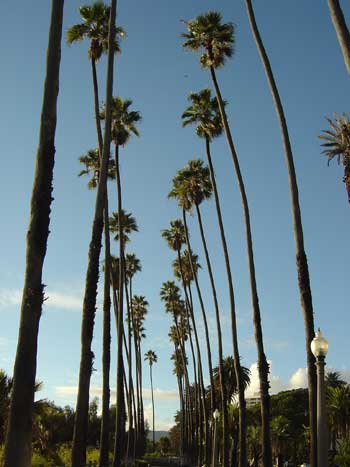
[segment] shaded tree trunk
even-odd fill
[[[27,233],[26,264],[19,332],[14,370],[12,393],[4,455],[4,467],[27,467],[31,466],[32,442],[32,415],[33,409],[39,324],[44,296],[44,285],[42,281],[42,271],[46,253],[49,230],[52,195],[52,185],[55,154],[55,136],[57,116],[57,102],[59,87],[59,74],[61,55],[61,43],[64,0],[53,0],[52,4],[46,66],[46,70],[38,147],[30,210],[30,220]]]
[[[153,453],[155,450],[155,418],[154,403],[153,384],[152,369],[152,365],[150,365],[150,379],[151,385],[152,403],[152,411],[153,435]]]
[[[206,242],[200,210],[199,205],[196,204],[196,209],[198,222],[200,230],[201,238],[205,254],[206,262],[208,270],[214,303],[217,330],[218,338],[218,350],[219,360],[218,364],[219,370],[220,391],[221,401],[221,407],[223,414],[226,409],[226,390],[224,382],[223,357],[222,336],[220,318],[220,314],[215,283],[213,274],[208,250]],[[227,416],[226,419],[223,415],[223,433],[227,432]]]
[[[211,349],[208,326],[206,312],[196,271],[195,271],[192,258],[192,252],[190,243],[185,210],[183,210],[183,218],[185,229],[187,247],[189,252],[190,263],[192,274],[194,279],[199,300],[204,324],[208,360],[208,364],[210,380],[210,394],[211,400],[210,409],[210,413],[213,414],[215,406],[214,384],[213,377],[213,369],[212,364]],[[210,462],[211,444],[211,430],[209,430],[209,418],[207,414],[205,400],[205,390],[203,387],[203,399],[204,409],[206,413],[205,433],[206,447],[206,463],[209,464]]]
[[[110,350],[111,336],[110,329],[111,325],[110,310],[111,306],[110,289],[110,244],[109,223],[108,200],[108,187],[106,187],[106,195],[104,213],[104,228],[105,250],[104,288],[103,311],[103,339],[102,362],[102,368],[103,378],[101,428],[100,441],[100,449],[99,466],[103,467],[108,464],[109,452],[109,429],[110,423],[109,416],[110,394],[110,381],[109,377],[110,369]],[[103,140],[101,126],[101,121],[99,111],[99,93],[95,59],[91,59],[94,96],[94,104],[96,127],[98,141],[100,165],[102,161],[103,149]]]
[[[247,462],[246,457],[246,407],[244,395],[244,388],[241,376],[240,355],[239,357],[237,330],[234,293],[231,269],[222,217],[219,197],[216,184],[215,175],[212,163],[210,151],[210,142],[206,137],[206,151],[211,180],[213,188],[215,203],[219,226],[222,245],[224,254],[227,279],[229,291],[230,307],[232,335],[235,373],[238,387],[239,409],[239,447],[240,445],[239,455],[240,467],[245,467]],[[227,406],[225,405],[223,416],[226,420],[224,421],[226,428],[223,435],[224,449],[223,463],[224,467],[228,467],[229,463],[229,440],[227,427]]]
[[[258,359],[259,383],[261,405],[260,403],[262,426],[262,451],[263,467],[272,467],[272,459],[270,435],[270,407],[269,384],[268,376],[269,372],[269,366],[264,352],[263,335],[261,321],[261,317],[257,287],[256,278],[254,256],[249,207],[244,182],[241,172],[237,154],[235,149],[220,90],[217,81],[214,68],[212,66],[210,69],[212,79],[216,93],[222,120],[236,175],[242,203],[246,237],[249,275],[253,313],[254,330],[257,349]],[[240,438],[240,453],[243,448],[243,440]],[[243,461],[241,454],[239,462]],[[240,388],[239,391],[243,391],[244,397],[244,389]]]
[[[100,181],[97,188],[97,192],[91,239],[89,247],[88,261],[83,308],[83,314],[81,332],[81,354],[76,412],[72,448],[72,467],[84,467],[86,462],[86,448],[90,382],[94,355],[91,348],[96,307],[97,288],[99,273],[99,262],[103,225],[103,214],[106,196],[107,174],[111,136],[111,108],[113,81],[114,61],[115,24],[116,8],[116,0],[112,0],[109,23],[108,52],[108,57],[106,91],[106,108],[105,127],[103,151],[100,172]]]
[[[328,0],[328,4],[332,21],[337,35],[338,42],[342,52],[346,68],[348,73],[350,73],[350,35],[339,0]]]
[[[317,425],[316,414],[317,392],[317,384],[315,360],[310,348],[311,342],[314,336],[314,322],[312,298],[307,258],[305,252],[303,231],[299,200],[298,188],[291,145],[284,111],[269,60],[262,41],[256,22],[251,0],[246,0],[247,11],[252,31],[256,44],[267,78],[272,95],[281,131],[285,155],[288,174],[291,203],[296,253],[296,260],[301,303],[304,321],[305,333],[305,342],[307,359],[308,377],[309,403],[309,414],[311,433],[311,438],[310,461],[311,467],[316,467],[317,463]]]
[[[115,161],[116,169],[117,191],[118,204],[119,230],[119,291],[118,314],[117,351],[117,370],[116,393],[116,418],[115,439],[113,463],[113,467],[120,467],[122,459],[123,433],[123,428],[125,413],[125,406],[123,382],[123,303],[124,281],[125,268],[124,247],[123,222],[121,222],[122,216],[122,196],[119,161],[119,147],[117,143],[115,146]]]
[[[103,316],[103,339],[102,362],[103,382],[102,405],[101,430],[100,441],[100,451],[99,466],[104,467],[108,465],[109,453],[109,433],[110,421],[109,417],[110,395],[110,363],[111,357],[110,353],[111,337],[111,321],[110,310],[111,306],[110,289],[110,246],[109,227],[108,204],[108,196],[106,192],[104,215],[105,247],[104,289]]]

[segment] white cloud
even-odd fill
[[[45,296],[44,307],[54,308],[58,308],[66,310],[80,310],[82,307],[83,299],[81,294],[75,293],[71,293],[64,290],[59,291],[57,290],[51,290],[48,288],[45,292]],[[0,310],[9,308],[15,306],[20,306],[22,298],[22,289],[0,289]]]
[[[305,368],[298,368],[293,374],[290,379],[289,381],[290,389],[304,388],[307,387],[307,369]]]
[[[0,309],[18,305],[21,303],[22,290],[12,289],[1,289],[0,292]]]
[[[270,372],[269,376],[270,384],[270,394],[276,394],[281,391],[293,389],[303,388],[307,388],[307,372],[306,368],[298,368],[290,377],[288,381],[284,381],[283,379],[278,376],[273,374],[273,367],[271,362],[269,362],[270,366]],[[246,397],[251,397],[256,396],[259,392],[259,377],[257,363],[255,363],[250,366],[251,376],[251,382],[246,392]]]
[[[173,390],[163,390],[155,387],[154,392],[154,399],[157,400],[169,401],[172,400],[178,400],[178,395],[177,391]],[[56,386],[55,391],[58,397],[63,398],[69,398],[76,395],[78,391],[78,386]],[[102,397],[102,388],[95,387],[91,387],[90,392],[91,397]],[[151,400],[151,390],[147,388],[143,388],[143,396],[145,400]],[[116,394],[114,388],[111,388],[111,398],[114,403]]]
[[[154,399],[161,400],[178,400],[179,396],[178,397],[178,392],[174,390],[163,390],[155,387],[154,392]],[[149,389],[143,388],[142,394],[145,399],[151,399],[151,389]]]

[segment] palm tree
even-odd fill
[[[231,355],[223,359],[224,385],[225,385],[226,403],[229,405],[232,401],[233,396],[238,393],[238,386],[235,371],[234,359]],[[241,378],[245,390],[249,387],[250,381],[250,370],[242,365],[241,368]],[[219,367],[215,367],[213,370],[213,376],[214,386],[215,392],[219,393],[220,383],[220,378]]]
[[[132,301],[131,299],[133,295],[132,282],[136,273],[141,271],[141,263],[134,253],[127,253],[125,257],[125,267],[126,269],[125,274],[126,280],[125,284],[126,286],[127,310],[128,338],[129,358],[129,387],[130,387],[128,404],[129,404],[128,410],[129,414],[129,426],[127,450],[127,458],[130,458],[131,448],[131,443],[133,440],[134,453],[135,455],[136,445],[136,441],[139,431],[137,423],[136,407],[134,403],[134,418],[132,415],[132,401],[135,401],[134,388],[132,377],[132,325],[133,317],[132,308]],[[133,428],[133,422],[135,423],[136,435],[132,432]]]
[[[154,419],[155,421],[154,412],[154,402],[153,387],[152,370],[153,364],[157,362],[157,356],[154,351],[150,350],[149,351],[145,353],[145,358],[144,356],[145,361],[148,361],[150,368],[150,380],[151,384],[152,404],[152,408],[153,438],[153,452],[155,449],[155,426]]]
[[[134,295],[131,300],[132,306],[132,333],[134,337],[135,356],[136,378],[136,382],[138,390],[138,412],[139,440],[139,449],[143,449],[145,429],[144,424],[143,395],[142,397],[142,374],[141,343],[142,339],[146,337],[145,332],[144,323],[146,315],[148,312],[148,302],[143,295]]]
[[[336,114],[335,113],[333,122],[329,117],[327,120],[330,126],[330,130],[323,130],[323,134],[318,137],[326,142],[321,145],[325,148],[323,152],[328,158],[328,165],[333,158],[337,157],[338,164],[342,163],[344,167],[344,171],[343,182],[345,183],[347,194],[349,204],[350,202],[350,121],[348,116],[344,113],[341,117]]]
[[[188,295],[185,273],[181,257],[181,249],[186,241],[186,234],[184,225],[180,219],[177,219],[170,222],[170,228],[162,231],[162,236],[167,242],[170,248],[177,253],[177,260],[179,267],[178,275],[181,277],[183,288],[185,295],[185,310],[191,318],[192,322],[196,345],[199,379],[199,392],[198,396],[199,406],[199,419],[201,416],[201,406],[200,401],[203,401],[203,408],[204,422],[207,434],[207,422],[208,420],[206,412],[206,408],[204,402],[205,397],[204,392],[204,387],[201,356],[199,341],[191,301]],[[189,333],[192,356],[194,363],[195,387],[196,391],[198,387],[196,383],[196,373],[195,368],[196,368],[192,342],[191,334]],[[187,279],[190,274],[193,278],[191,268],[188,268]],[[202,443],[201,441],[199,456],[201,456],[201,451]],[[197,401],[196,403],[196,415],[197,413]]]
[[[241,198],[246,235],[246,239],[249,273],[255,337],[257,347],[261,405],[262,430],[263,442],[263,463],[264,467],[270,467],[272,463],[269,422],[270,414],[270,407],[269,384],[268,378],[269,368],[264,350],[260,308],[256,279],[254,255],[249,206],[244,182],[225,109],[225,104],[217,80],[215,70],[225,64],[226,59],[233,56],[235,41],[233,23],[222,23],[220,13],[211,11],[203,15],[199,15],[195,20],[187,22],[188,33],[183,35],[187,41],[182,46],[193,51],[205,50],[200,59],[201,66],[209,69],[216,96],[222,122],[236,175],[239,190]],[[247,463],[243,460],[245,456],[245,448],[241,445],[244,450],[244,454],[240,452],[241,463]]]
[[[132,134],[139,136],[136,125],[141,119],[140,113],[129,109],[132,104],[131,100],[124,100],[119,97],[113,97],[111,108],[112,119],[111,124],[111,133],[115,148],[115,158],[118,206],[118,219],[122,219],[123,212],[122,203],[122,195],[119,160],[119,148],[128,142]],[[117,343],[118,347],[117,362],[117,382],[116,419],[114,455],[113,467],[120,467],[121,463],[120,448],[122,444],[122,438],[123,410],[121,402],[123,397],[123,368],[122,345],[123,335],[122,330],[122,326],[118,326],[118,332]],[[119,230],[119,252],[120,262],[119,285],[119,299],[118,322],[123,323],[123,294],[125,279],[125,268],[124,245],[123,223],[120,221]],[[106,108],[104,105],[99,117],[106,120],[105,124],[107,125],[106,112]]]
[[[91,177],[87,185],[88,189],[95,189],[98,185],[100,173],[100,160],[99,151],[97,148],[88,150],[87,153],[79,157],[79,162],[86,167],[78,173],[79,177],[87,175]],[[109,159],[108,164],[108,171],[107,178],[110,180],[115,180],[116,176],[115,163],[113,159]]]
[[[205,139],[206,151],[210,174],[211,181],[214,193],[215,204],[219,226],[222,245],[224,254],[229,293],[233,347],[236,376],[239,383],[239,389],[240,427],[239,431],[240,445],[240,467],[246,466],[246,438],[245,434],[246,428],[246,412],[243,383],[240,380],[240,368],[236,320],[234,290],[230,263],[219,198],[211,156],[210,145],[212,139],[218,136],[222,133],[222,127],[217,98],[211,98],[211,93],[209,89],[205,89],[197,93],[190,93],[189,98],[191,104],[182,115],[183,126],[196,123],[196,132],[199,137]],[[227,411],[224,397],[222,401],[223,420],[223,435],[224,457],[223,461],[224,467],[228,466],[229,458],[228,448]],[[219,361],[219,366],[223,363]]]
[[[35,385],[37,350],[37,344],[42,306],[44,298],[44,285],[42,281],[43,266],[46,253],[49,230],[52,195],[52,185],[55,154],[55,137],[57,114],[57,104],[61,50],[62,24],[64,0],[53,0],[52,4],[43,99],[38,148],[36,158],[36,164],[31,201],[31,212],[27,235],[26,260],[25,277],[22,298],[20,325],[14,369],[12,393],[4,454],[4,466],[9,467],[21,466],[25,467],[30,466],[31,462],[32,417]]]
[[[350,33],[346,23],[342,9],[339,0],[328,0],[328,4],[332,21],[337,35],[338,40],[343,56],[344,60],[348,73],[350,73]]]
[[[100,59],[102,55],[108,53],[108,44],[109,22],[111,7],[106,5],[101,1],[97,1],[90,5],[84,5],[79,8],[79,12],[83,21],[82,23],[76,24],[67,30],[67,42],[70,44],[82,41],[86,39],[90,41],[90,46],[88,52],[89,58],[91,62],[94,94],[94,104],[95,110],[96,128],[98,139],[100,155],[102,154],[103,141],[100,118],[99,111],[99,95],[96,64]],[[113,54],[120,53],[119,37],[125,36],[124,30],[120,27],[115,27],[115,35],[113,39]]]
[[[137,223],[136,218],[132,216],[132,213],[127,213],[123,208],[121,211],[121,221],[123,232],[123,243],[129,243],[130,239],[129,235],[133,232],[138,232],[138,227]],[[118,242],[120,238],[119,225],[119,216],[118,212],[113,212],[109,222],[111,232],[116,234],[114,238]]]
[[[302,311],[304,320],[305,334],[305,343],[307,359],[309,399],[309,413],[311,433],[311,438],[310,461],[311,467],[315,467],[317,462],[317,422],[316,418],[317,390],[316,386],[317,382],[316,374],[315,359],[311,351],[310,345],[314,335],[314,321],[311,289],[307,257],[305,251],[303,230],[299,200],[298,185],[295,171],[294,162],[286,119],[276,83],[272,70],[268,56],[258,29],[251,0],[245,0],[249,19],[252,31],[261,60],[264,67],[274,103],[281,131],[288,174],[294,233],[296,253],[296,261]]]
[[[114,52],[116,33],[115,21],[116,15],[116,0],[111,0],[111,4],[108,27],[108,35],[107,50],[108,48],[106,91],[105,128],[102,149],[102,138],[99,137],[99,148],[101,157],[100,172],[100,181],[97,188],[96,201],[91,238],[89,249],[84,298],[81,338],[81,355],[76,413],[72,449],[72,467],[83,467],[86,462],[86,447],[88,416],[90,379],[93,366],[93,352],[91,351],[96,305],[97,288],[99,272],[99,262],[102,234],[104,222],[107,218],[106,204],[107,200],[107,183],[108,163],[110,155],[111,129],[111,117],[114,64]]]
[[[347,384],[345,380],[343,380],[340,372],[336,371],[333,372],[329,371],[328,373],[327,371],[325,378],[325,382],[327,387],[333,387],[331,388],[341,387]]]
[[[191,319],[195,342],[198,366],[198,375],[199,385],[197,385],[197,373],[195,370],[196,366],[193,348],[191,329],[189,327],[188,331],[193,359],[194,372],[195,382],[194,386],[195,400],[195,414],[198,409],[198,426],[200,434],[200,444],[199,459],[198,461],[201,465],[202,448],[203,440],[207,450],[206,454],[207,458],[206,463],[210,462],[209,424],[208,421],[207,407],[205,403],[205,390],[202,365],[202,360],[196,322],[194,314],[192,297],[191,284],[197,276],[197,270],[201,267],[198,262],[198,256],[191,253],[186,249],[177,259],[173,261],[173,268],[174,276],[182,283],[185,294],[186,300],[184,307],[188,325]],[[204,437],[202,433],[202,413],[205,430]],[[188,237],[188,230],[185,228],[186,237]]]
[[[100,160],[94,176],[89,183],[89,188],[96,187],[99,176],[99,165],[101,164],[103,151],[103,139],[101,127],[101,121],[99,113],[99,94],[96,65],[103,53],[107,53],[109,44],[109,20],[111,8],[99,0],[91,5],[80,6],[79,10],[83,23],[73,25],[67,32],[67,42],[70,44],[86,39],[90,40],[90,45],[88,53],[92,68],[92,73],[94,97],[94,106],[96,127],[98,142],[98,151],[93,155],[91,151],[87,154],[89,159],[84,161],[94,163],[92,157],[95,156],[95,163],[96,165],[96,158]],[[105,260],[104,279],[104,295],[103,312],[104,316],[103,327],[103,386],[102,419],[100,453],[100,467],[104,466],[108,461],[108,455],[109,409],[109,381],[110,351],[109,347],[110,337],[110,302],[109,284],[110,266],[110,244],[108,218],[108,195],[106,190],[106,196],[104,210]],[[121,27],[115,29],[113,41],[113,53],[118,53],[120,50],[118,38],[126,35]],[[109,161],[108,175],[111,166]]]
[[[190,161],[188,170],[184,169],[179,171],[173,179],[173,189],[169,192],[168,197],[177,199],[179,205],[183,210],[183,218],[186,236],[187,249],[187,255],[190,264],[191,274],[195,282],[200,303],[204,325],[208,358],[208,363],[211,386],[212,388],[212,367],[211,348],[206,313],[197,275],[198,268],[200,267],[197,262],[193,260],[190,243],[187,226],[185,211],[191,211],[194,204],[198,205],[203,200],[205,196],[209,196],[211,185],[208,172],[208,184],[203,190],[202,178],[194,175],[196,166],[201,170],[202,168],[202,161],[198,161],[200,166],[194,161]],[[213,413],[215,405],[215,400],[214,391],[211,389],[211,413]],[[190,166],[191,162],[195,167]]]
[[[103,336],[102,369],[103,379],[101,428],[100,451],[100,467],[103,467],[108,462],[109,440],[109,425],[110,385],[109,375],[110,369],[110,348],[111,336],[110,327],[111,323],[110,312],[111,303],[110,292],[110,276],[111,266],[110,243],[110,230],[108,216],[108,192],[107,190],[104,214],[105,250],[104,275],[104,288],[103,311]],[[100,165],[101,161],[99,149],[89,149],[85,155],[81,155],[78,161],[86,167],[77,176],[89,175],[91,177],[87,185],[89,189],[94,189],[98,186],[100,174]],[[115,163],[113,159],[109,159],[108,166],[107,179],[114,180],[116,176]]]
[[[198,159],[189,161],[186,167],[178,171],[177,175],[173,179],[173,187],[168,196],[177,199],[180,207],[190,212],[194,206],[195,207],[204,251],[206,260],[214,302],[218,340],[219,368],[223,369],[221,363],[223,360],[222,337],[220,318],[220,313],[215,283],[210,259],[205,237],[200,208],[200,204],[205,200],[210,198],[213,190],[208,167],[203,165],[203,161]],[[209,366],[211,382],[211,396],[212,406],[216,407],[215,398],[214,387],[212,379],[212,365],[210,356],[209,361]],[[224,384],[221,384],[219,394],[221,402],[223,408],[225,399],[226,400]],[[209,334],[205,313],[203,316],[205,327],[205,331],[207,343],[207,348],[210,349]],[[190,250],[189,239],[187,235],[187,245]],[[198,291],[199,298],[201,303],[201,295]],[[201,308],[203,313],[204,307]],[[214,130],[214,125],[211,130]]]
[[[168,281],[163,284],[160,293],[160,298],[165,304],[165,310],[172,315],[174,325],[170,329],[169,335],[170,339],[175,345],[175,351],[180,355],[183,370],[184,382],[183,394],[183,416],[181,421],[183,425],[182,430],[183,439],[182,446],[182,452],[187,455],[193,444],[193,432],[192,428],[193,424],[193,414],[190,409],[189,398],[189,390],[190,386],[187,367],[187,358],[186,354],[185,343],[188,337],[189,327],[186,323],[187,319],[184,315],[185,306],[181,299],[180,290],[174,281]],[[179,321],[181,325],[179,328]],[[182,384],[180,380],[179,384]]]

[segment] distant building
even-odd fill
[[[260,396],[259,392],[255,392],[252,397],[247,397],[246,400],[246,407],[249,408],[258,404],[260,404]]]

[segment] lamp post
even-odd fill
[[[325,365],[325,360],[328,350],[328,341],[323,336],[319,328],[311,343],[311,350],[316,359],[317,375],[317,467],[328,467],[328,441],[326,420],[325,407],[325,373],[324,369]]]
[[[220,413],[218,409],[216,409],[213,414],[214,422],[214,431],[213,450],[212,463],[212,467],[217,467],[218,465],[218,451],[217,422],[220,416]]]

